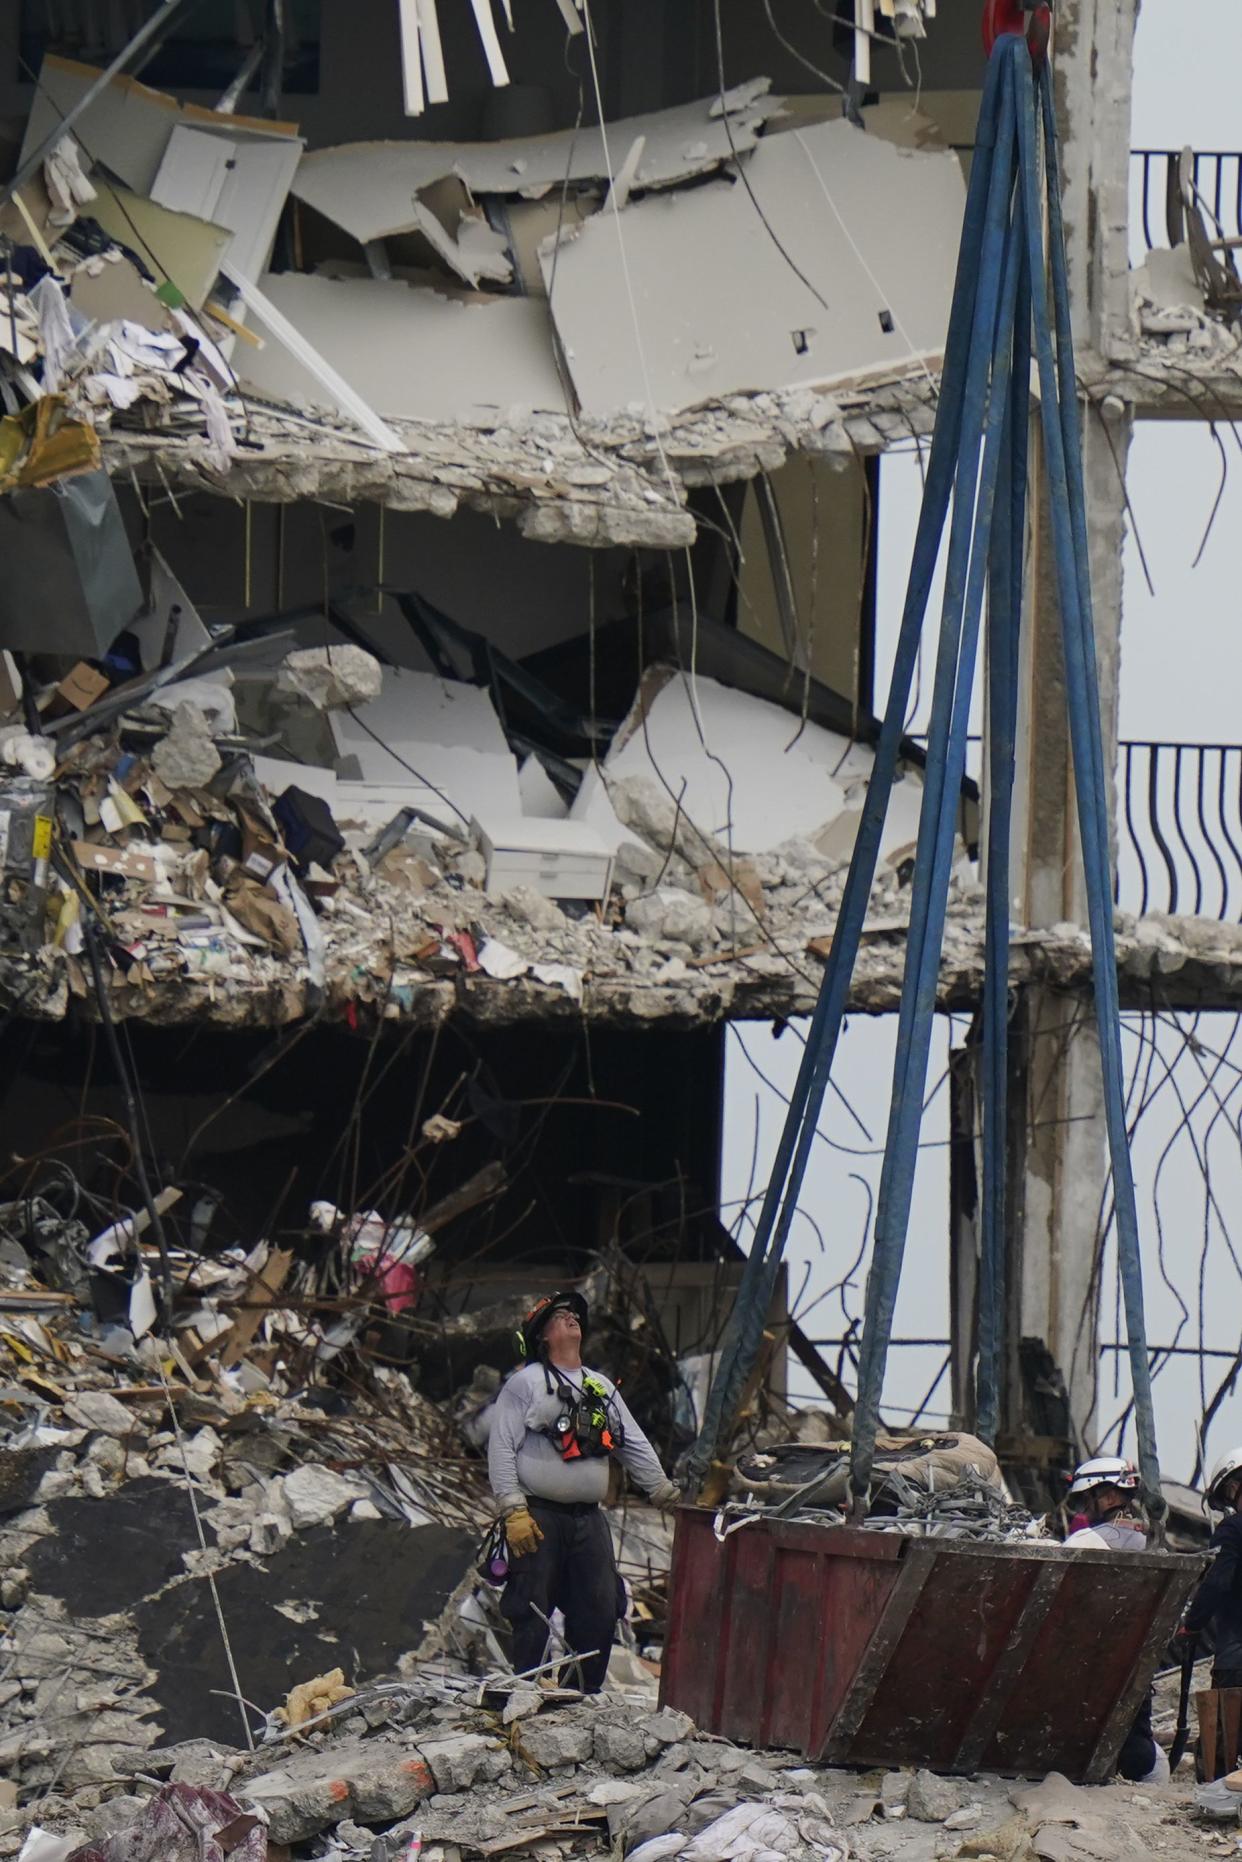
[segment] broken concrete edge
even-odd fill
[[[286,1027],[302,1021],[354,1026],[380,1023],[435,1029],[452,1021],[481,1028],[589,1020],[595,1026],[692,1028],[728,1022],[781,1020],[813,1013],[823,960],[803,953],[765,954],[762,964],[749,957],[717,962],[672,981],[585,974],[581,1001],[530,976],[506,981],[478,975],[436,979],[398,967],[402,974],[330,974],[326,991],[318,992],[298,969],[253,982],[230,980],[227,990],[189,979],[156,980],[138,989],[111,989],[110,1006],[114,1018],[167,1027],[202,1025],[236,1029]],[[1242,931],[1203,920],[1152,915],[1116,937],[1122,1011],[1149,1011],[1154,998],[1170,1010],[1235,1005],[1242,999]],[[1070,927],[1022,934],[1010,950],[1010,987],[1037,986],[1084,995],[1092,989],[1092,957],[1087,935]],[[66,1021],[74,1004],[62,959],[50,950],[33,959],[0,958],[0,1008],[20,1019],[47,1024]],[[905,957],[905,932],[895,931],[868,938],[852,980],[848,1006],[853,1013],[884,1015],[900,1007]],[[942,1012],[975,1011],[981,998],[985,968],[982,915],[976,924],[956,922],[957,950],[942,959],[936,1004]],[[76,1001],[75,1014],[91,1022],[99,1012],[91,999]]]
[[[1204,419],[1227,420],[1242,418],[1242,340],[1234,335],[1228,351],[1217,349],[1202,352],[1186,348],[1170,350],[1167,343],[1153,339],[1119,346],[1110,354],[1080,353],[1076,359],[1081,390],[1096,406],[1112,397],[1138,418],[1186,421],[1197,407]]]
[[[394,421],[407,450],[400,454],[380,453],[331,416],[316,420],[248,395],[246,413],[253,449],[234,454],[225,472],[200,433],[180,435],[168,428],[141,433],[114,428],[102,435],[104,462],[113,478],[159,486],[167,483],[237,499],[285,503],[311,498],[380,505],[448,518],[464,507],[512,520],[532,540],[594,547],[683,548],[694,541],[698,524],[684,502],[694,488],[743,481],[777,470],[795,455],[839,460],[842,465],[931,434],[939,380],[914,368],[864,388],[822,393],[811,389],[740,396],[661,422],[657,431],[641,414],[595,423],[547,413],[490,427]]]

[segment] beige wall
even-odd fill
[[[795,668],[813,676],[852,702],[857,701],[865,579],[869,503],[864,468],[856,461],[839,468],[821,460],[799,457],[769,476],[783,535],[796,620]],[[739,580],[737,623],[740,631],[782,657],[788,657],[774,578],[762,528],[757,487],[748,486],[740,529],[743,560]]]

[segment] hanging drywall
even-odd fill
[[[648,674],[632,712],[618,732],[599,777],[589,770],[569,817],[592,824],[613,850],[635,835],[616,816],[607,792],[616,784],[639,778],[654,786],[703,835],[740,854],[767,853],[790,839],[814,840],[822,849],[847,860],[875,756],[870,748],[808,721],[804,725],[786,709],[705,677],[685,676],[670,669],[665,683],[653,691],[659,674]],[[882,855],[906,846],[916,838],[923,783],[913,770],[895,788],[882,842]],[[833,828],[843,820],[848,830],[843,848]]]
[[[357,393],[383,416],[430,421],[463,421],[515,408],[564,411],[564,394],[555,365],[546,302],[515,297],[466,301],[396,281],[337,279],[288,273],[265,275],[262,291]],[[245,382],[264,393],[302,405],[332,406],[321,384],[274,341],[259,351],[238,352],[234,360]],[[248,319],[259,334],[264,334],[261,313]]]
[[[728,122],[718,97],[607,125],[607,144],[598,126],[541,136],[473,144],[421,141],[355,143],[308,153],[301,162],[291,192],[363,243],[416,229],[411,204],[423,189],[448,175],[457,175],[473,193],[536,197],[565,185],[607,181],[611,167],[619,167],[639,137],[645,145],[631,185],[637,190],[663,188],[705,174],[755,146],[765,123],[780,111],[780,101],[767,95],[769,79],[756,79],[727,93]]]
[[[110,237],[135,253],[158,281],[173,283],[194,308],[200,310],[216,281],[232,238],[228,229],[185,213],[175,212],[125,188],[111,188],[96,177],[97,199],[91,203],[91,215]]]
[[[343,819],[354,810],[366,818],[390,818],[403,806],[420,806],[448,824],[461,827],[477,816],[513,817],[522,813],[517,764],[504,736],[489,694],[481,688],[416,672],[386,669],[382,694],[364,706],[332,712],[330,722],[340,757],[337,798]]]
[[[599,213],[541,258],[547,279],[556,265],[553,313],[577,394],[585,411],[601,414],[648,401],[669,414],[732,393],[871,380],[921,364],[936,368],[947,327],[965,196],[960,164],[954,154],[903,151],[840,120],[764,139],[745,163],[749,190],[737,181],[719,181],[634,202],[620,214]]]
[[[253,137],[269,140],[292,140],[300,151],[296,125],[235,115],[222,116],[202,106],[187,104],[124,75],[113,78],[75,123],[73,133],[90,162],[103,162],[112,174],[141,195],[151,191],[173,131],[180,124],[222,134],[238,142]],[[97,68],[54,55],[44,57],[19,159],[26,161],[101,75]]]

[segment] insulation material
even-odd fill
[[[307,153],[291,186],[293,194],[364,244],[417,229],[411,203],[425,188],[449,175],[457,175],[473,193],[539,197],[566,184],[607,183],[609,168],[599,127],[489,143],[363,142]],[[608,125],[609,148],[616,162],[641,138],[644,145],[631,185],[636,190],[665,188],[709,172],[733,159],[729,138],[739,154],[754,148],[766,122],[780,111],[780,101],[767,95],[770,80],[759,78],[730,91],[727,126],[718,97]]]
[[[266,296],[366,402],[390,418],[430,421],[465,421],[512,407],[563,412],[564,394],[555,366],[546,302],[512,297],[465,302],[397,281],[332,279],[287,273],[266,275],[261,284]],[[268,341],[263,350],[237,354],[236,363],[245,381],[257,390],[296,404],[334,406],[323,385],[276,343]],[[264,334],[261,313],[250,320]]]
[[[180,125],[173,129],[150,196],[162,206],[225,226],[233,236],[228,249],[229,262],[246,277],[257,279],[269,260],[281,213],[301,155],[302,143],[295,140],[246,142]]]
[[[89,161],[104,163],[110,172],[139,194],[150,195],[174,129],[180,124],[215,133],[223,129],[232,140],[254,137],[268,141],[297,138],[296,125],[232,115],[225,118],[202,106],[186,104],[123,75],[114,77],[74,124],[74,134]],[[50,54],[43,61],[20,155],[23,163],[77,104],[101,74],[97,68]]]
[[[913,359],[937,367],[948,321],[965,196],[961,167],[953,154],[901,151],[841,120],[766,139],[748,161],[747,174],[760,210],[789,259],[768,236],[744,187],[722,182],[641,201],[618,216],[596,216],[562,244],[557,255],[555,321],[583,410],[597,415],[648,401],[670,413],[733,393],[859,381],[905,370]],[[554,255],[545,253],[542,262],[549,277]]]
[[[637,778],[680,800],[681,814],[701,835],[740,854],[763,854],[795,838],[823,846],[827,838],[836,857],[847,860],[874,760],[872,749],[808,721],[804,726],[786,709],[707,678],[672,675],[653,698],[649,684],[615,739],[599,777],[589,770],[569,817],[592,825],[614,851],[635,835],[616,816],[607,794],[618,783]],[[916,837],[923,784],[912,774],[894,788],[881,845],[881,858],[906,848]]]
[[[337,797],[341,820],[380,813],[387,821],[403,806],[418,806],[449,824],[463,828],[474,816],[518,816],[522,813],[516,760],[509,749],[489,694],[477,687],[411,671],[386,671],[382,695],[365,705],[331,714],[331,726],[340,757]]]

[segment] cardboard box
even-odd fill
[[[51,718],[67,715],[71,712],[83,713],[111,688],[107,677],[85,661],[79,661],[57,686],[46,708],[46,715]]]

